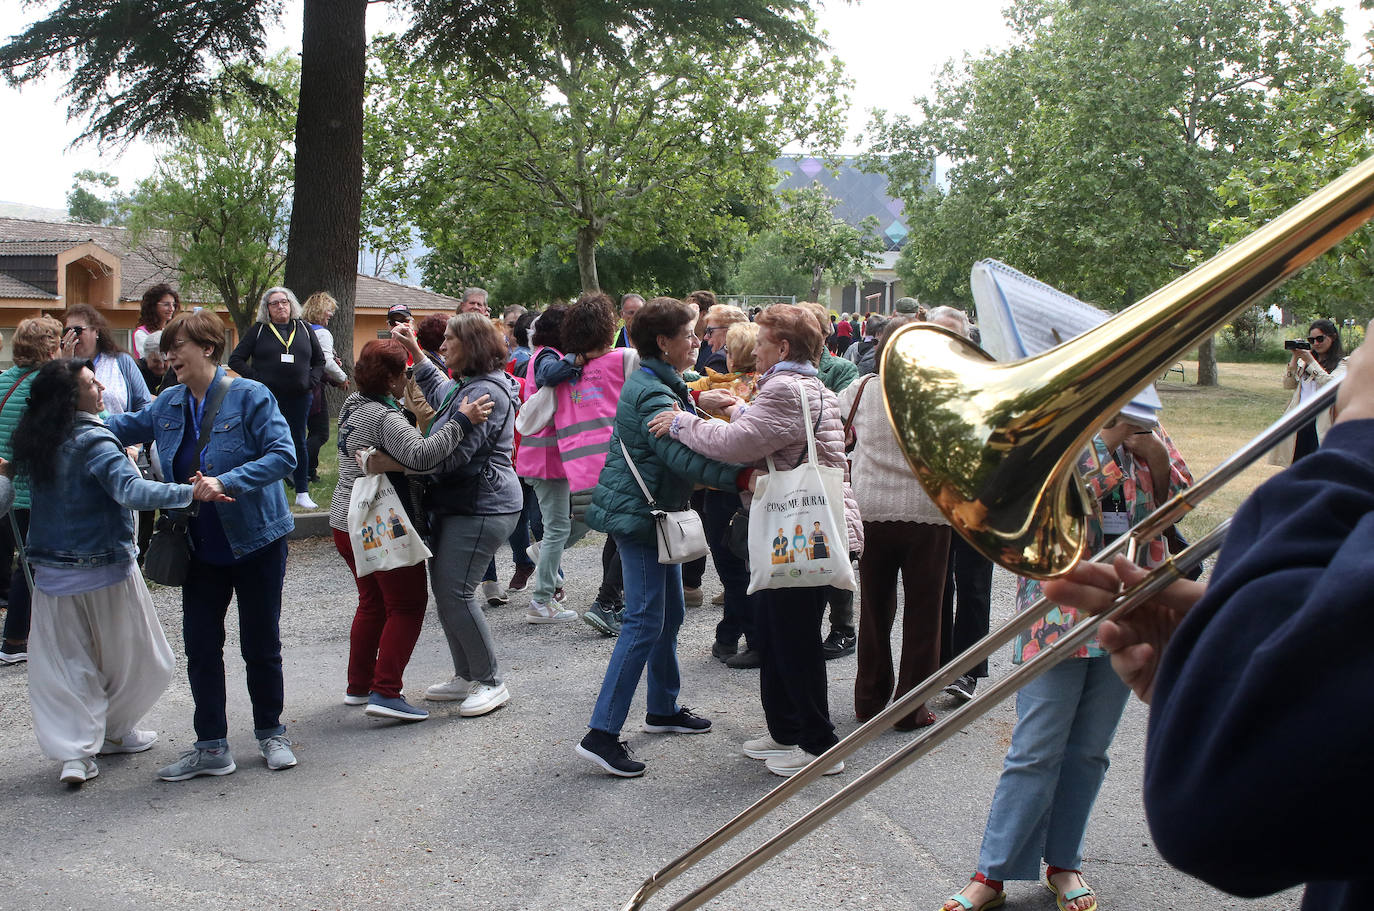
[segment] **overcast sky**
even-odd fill
[[[947,58],[1004,45],[1009,37],[1001,15],[1004,0],[962,0],[956,4],[931,0],[864,0],[852,5],[832,0],[821,11],[821,24],[855,84],[852,94],[851,138],[866,124],[868,109],[910,110],[912,99],[927,92],[936,71]],[[64,209],[73,173],[81,169],[108,170],[121,178],[125,191],[151,171],[156,150],[139,142],[118,153],[114,149],[100,155],[92,144],[67,148],[81,128],[66,121],[60,79],[19,90],[0,85],[0,123],[4,123],[7,141],[0,144],[0,201]],[[25,11],[23,0],[0,0],[0,35],[15,35],[44,10],[38,7]],[[299,47],[300,7],[298,0],[287,0],[287,16],[271,40],[274,48]],[[1351,40],[1358,42],[1374,16],[1358,10],[1358,0],[1328,0],[1329,4],[1343,6]],[[399,30],[401,24],[389,19],[387,3],[369,5],[369,33]]]

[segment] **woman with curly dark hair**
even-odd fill
[[[142,295],[138,321],[132,337],[132,347],[134,352],[142,354],[143,350],[142,342],[145,337],[164,328],[180,310],[181,304],[179,293],[168,283],[158,283],[147,289]]]
[[[465,397],[456,417],[428,438],[409,424],[396,401],[406,385],[407,351],[395,340],[371,340],[365,345],[356,361],[354,378],[359,389],[344,401],[339,416],[339,480],[331,501],[330,522],[336,547],[354,575],[359,601],[351,629],[345,705],[365,705],[368,715],[410,721],[424,720],[429,713],[410,704],[402,694],[402,676],[419,635],[428,599],[425,563],[357,576],[348,518],[353,486],[361,472],[354,454],[371,446],[391,456],[408,470],[423,472],[438,466],[476,424],[483,423],[493,407],[487,394],[470,403]],[[407,513],[411,510],[410,484],[405,473],[388,474]],[[401,517],[407,528],[416,528],[413,515]]]
[[[27,556],[34,569],[28,686],[35,730],[43,754],[62,763],[60,780],[77,785],[99,775],[95,754],[142,752],[155,744],[157,733],[136,729],[137,722],[151,709],[171,679],[174,659],[135,559],[133,510],[185,507],[193,501],[193,484],[168,484],[144,480],[128,459],[117,437],[100,422],[103,388],[88,360],[60,359],[42,365],[29,388],[29,404],[15,432],[15,469],[29,480],[32,504]],[[228,499],[207,489],[200,500]]]

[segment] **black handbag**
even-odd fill
[[[730,518],[726,534],[726,543],[729,550],[748,565],[749,559],[748,537],[749,531],[749,510],[741,506]]]
[[[161,585],[177,587],[183,585],[189,572],[194,545],[189,532],[189,520],[198,511],[198,504],[193,502],[189,508],[162,511],[156,522],[154,532],[149,542],[144,561],[144,573],[147,579]],[[215,417],[232,381],[227,375],[213,389],[207,401],[198,436],[198,457],[208,445]]]

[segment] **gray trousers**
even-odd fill
[[[438,617],[451,651],[456,676],[469,680],[495,685],[500,683],[498,664],[493,640],[476,592],[488,565],[500,544],[514,531],[520,512],[506,514],[481,516],[443,516],[430,567]]]

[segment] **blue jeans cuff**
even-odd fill
[[[266,729],[255,729],[254,736],[260,741],[275,736],[284,735],[286,730],[284,725],[279,725],[275,727]]]
[[[228,742],[226,738],[219,738],[210,740],[196,741],[194,747],[199,750],[215,750],[228,749]]]

